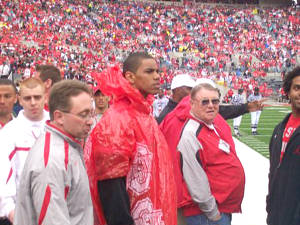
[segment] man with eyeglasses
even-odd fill
[[[213,225],[231,225],[231,214],[237,212],[241,212],[241,205],[244,193],[245,177],[243,168],[236,154],[235,147],[229,126],[219,113],[219,94],[218,89],[206,83],[197,85],[192,89],[190,102],[191,108],[188,119],[186,120],[177,148],[179,154],[183,185],[182,195],[186,197],[182,208],[186,223],[189,225],[200,225],[204,224]]]
[[[17,118],[6,124],[0,132],[0,153],[2,158],[9,160],[10,168],[2,168],[1,173],[3,173],[3,177],[1,181],[2,185],[4,182],[4,191],[0,193],[2,200],[3,198],[1,209],[11,222],[13,221],[16,201],[16,194],[18,190],[21,176],[28,153],[30,149],[44,129],[46,120],[49,120],[49,114],[43,109],[45,100],[45,88],[43,82],[35,78],[29,78],[20,83],[20,87],[18,99],[23,108],[19,113]]]
[[[64,80],[54,85],[50,91],[49,105],[50,121],[46,121],[46,128],[45,133],[38,138],[35,144],[31,149],[28,155],[24,168],[20,183],[20,187],[18,192],[16,210],[14,223],[20,225],[54,224],[93,225],[93,210],[88,181],[83,158],[82,139],[86,138],[89,133],[92,123],[92,98],[90,90],[88,86],[80,81],[70,80]]]

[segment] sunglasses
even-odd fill
[[[203,99],[205,100],[201,100],[200,102],[202,106],[206,106],[209,105],[210,101],[213,105],[217,105],[221,102],[220,101],[219,99],[210,99],[212,100],[208,99]]]

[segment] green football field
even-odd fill
[[[243,116],[240,128],[240,132],[242,136],[238,138],[239,140],[255,150],[264,156],[269,158],[269,152],[268,148],[270,139],[274,129],[277,124],[291,111],[290,107],[286,106],[266,106],[262,112],[260,118],[257,131],[259,135],[253,136],[251,133],[251,124],[250,113],[243,115]],[[233,121],[228,119],[228,123],[229,123],[232,129],[233,134],[233,125],[232,127]]]

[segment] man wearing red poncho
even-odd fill
[[[125,61],[123,67],[123,75],[115,66],[95,77],[100,86],[102,92],[113,97],[113,103],[103,116],[92,132],[86,144],[85,151],[85,157],[95,211],[97,224],[104,225],[128,224],[143,225],[176,225],[176,198],[174,177],[167,143],[152,114],[152,108],[153,94],[158,93],[160,86],[159,79],[158,66],[154,58],[145,53],[132,53]]]

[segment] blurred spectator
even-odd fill
[[[231,104],[236,105],[242,105],[244,103],[244,99],[243,94],[242,96],[244,90],[243,89],[239,89],[237,94],[234,94],[231,101]],[[239,116],[233,119],[233,124],[234,132],[235,136],[240,137],[241,135],[239,129],[240,123],[241,125],[242,115]]]
[[[173,110],[182,99],[189,94],[192,88],[195,84],[195,82],[193,78],[187,74],[179,74],[172,79],[171,88],[172,92],[172,96],[169,100],[167,104],[156,119],[158,123],[159,124],[160,124],[166,115]]]
[[[109,100],[110,100],[109,96],[104,95],[101,91],[97,86],[95,90],[93,90],[93,96],[95,104],[95,121],[92,127],[95,127],[96,123],[100,120],[106,110],[108,109],[109,105]]]
[[[252,135],[257,135],[257,129],[261,113],[261,110],[260,110],[249,113],[251,114],[251,125]],[[261,94],[259,93],[259,89],[257,86],[254,90],[254,93],[249,96],[247,100],[249,102],[260,101],[262,98]]]
[[[61,74],[59,69],[53,65],[37,65],[36,67],[36,71],[34,75],[34,77],[38,78],[39,79],[44,82],[45,88],[45,95],[46,97],[44,109],[49,112],[48,103],[50,93],[50,91],[53,85],[58,82],[62,79]]]
[[[162,89],[160,89],[158,94],[157,94],[156,98],[153,103],[153,114],[155,118],[157,118],[168,103],[169,99],[164,95],[164,90]]]

